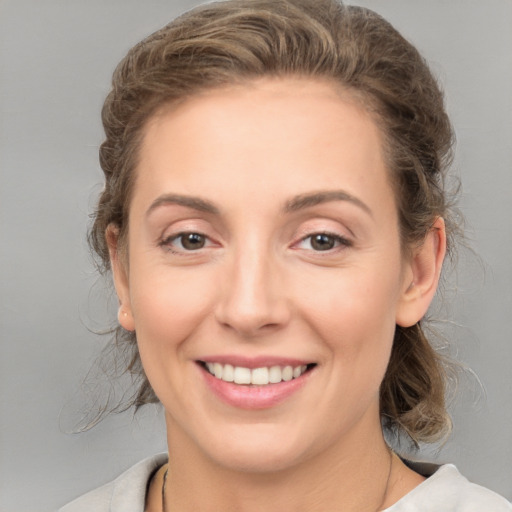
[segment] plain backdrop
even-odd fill
[[[108,310],[101,281],[98,285],[84,239],[89,215],[102,182],[96,153],[102,137],[99,113],[115,65],[133,44],[198,2],[191,0],[0,0],[0,278],[0,512],[47,512],[115,476],[141,458],[165,450],[162,415],[153,405],[134,417],[130,412],[110,417],[86,434],[67,434],[78,420],[89,390],[80,391],[82,381],[105,341],[89,331],[104,327],[116,312]],[[474,370],[482,384],[483,394],[468,379],[461,382],[459,398],[452,410],[455,422],[454,435],[441,450],[421,452],[418,457],[455,462],[466,476],[512,499],[512,56],[512,2],[508,0],[362,0],[358,3],[377,10],[420,48],[443,85],[458,141],[454,170],[462,179],[461,207],[468,220],[468,236],[481,261],[462,254],[458,274],[448,287],[458,293],[446,293],[448,314],[453,322],[443,326],[459,359]]]

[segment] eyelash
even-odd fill
[[[338,234],[326,231],[321,231],[312,233],[302,238],[299,242],[300,244],[308,240],[308,239],[312,241],[314,237],[323,236],[328,237],[334,241],[334,247],[323,250],[312,250],[316,253],[320,253],[324,252],[326,253],[330,253],[347,248],[352,247],[353,244],[352,241]]]
[[[167,237],[162,240],[159,244],[161,247],[176,255],[184,255],[188,253],[193,253],[198,252],[204,248],[213,245],[208,236],[202,233],[194,231],[187,231],[185,232],[180,232]],[[183,245],[183,238],[188,235],[195,235],[204,238],[204,245],[196,249],[191,249],[187,250]],[[173,246],[173,242],[181,239],[181,246],[183,247],[177,249]]]
[[[162,240],[159,245],[165,248],[172,253],[181,255],[185,253],[194,253],[212,245],[212,243],[207,235],[199,232],[187,231],[174,234]],[[310,239],[310,245],[315,237],[328,237],[333,242],[334,246],[323,250],[315,250],[312,246],[311,249],[316,253],[331,253],[341,249],[350,247],[354,244],[348,239],[335,233],[324,231],[320,232],[314,232],[302,238],[296,245],[301,244]],[[186,249],[183,245],[183,238],[188,235],[195,235],[204,238],[204,245],[196,249]],[[181,249],[174,249],[173,242],[181,239]]]

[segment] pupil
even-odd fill
[[[204,236],[196,233],[190,233],[182,236],[182,244],[185,249],[189,249],[193,250],[202,248],[204,246],[205,242]]]
[[[328,250],[333,248],[335,243],[333,237],[325,234],[318,234],[313,237],[312,242],[312,247],[316,250],[323,251]]]

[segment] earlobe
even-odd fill
[[[127,308],[121,304],[118,310],[118,322],[125,330],[130,331],[134,331],[135,329],[133,317],[131,313],[131,310],[127,310]]]
[[[119,324],[126,330],[131,331],[135,330],[134,320],[132,314],[129,290],[129,283],[126,265],[120,252],[119,243],[119,228],[111,223],[107,228],[105,234],[109,250],[110,261],[115,289],[119,300],[118,319]]]
[[[408,264],[408,270],[404,287],[397,309],[396,324],[406,328],[415,324],[423,318],[436,292],[446,251],[446,233],[444,220],[439,216],[427,234],[421,246],[415,249]]]

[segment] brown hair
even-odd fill
[[[121,247],[126,238],[130,200],[139,150],[145,125],[155,111],[169,103],[183,100],[204,90],[266,76],[303,76],[329,80],[355,93],[378,123],[383,134],[386,156],[395,188],[404,249],[421,243],[438,216],[445,218],[450,251],[455,230],[444,189],[444,176],[450,161],[453,133],[443,105],[443,96],[427,65],[416,49],[379,15],[361,7],[345,6],[334,0],[230,0],[202,6],[186,13],[133,47],[115,70],[111,90],[104,104],[102,116],[106,137],[100,149],[100,162],[105,174],[105,188],[100,197],[89,239],[103,273],[111,270],[105,230],[111,223],[118,228]],[[381,387],[381,414],[384,426],[394,431],[407,433],[414,442],[437,440],[450,430],[450,423],[445,404],[446,373],[443,358],[435,352],[419,323],[409,328],[397,327],[390,362]],[[141,365],[134,334],[117,327],[116,343],[128,351],[127,370],[140,378],[137,391],[129,405],[137,406],[157,401]]]

